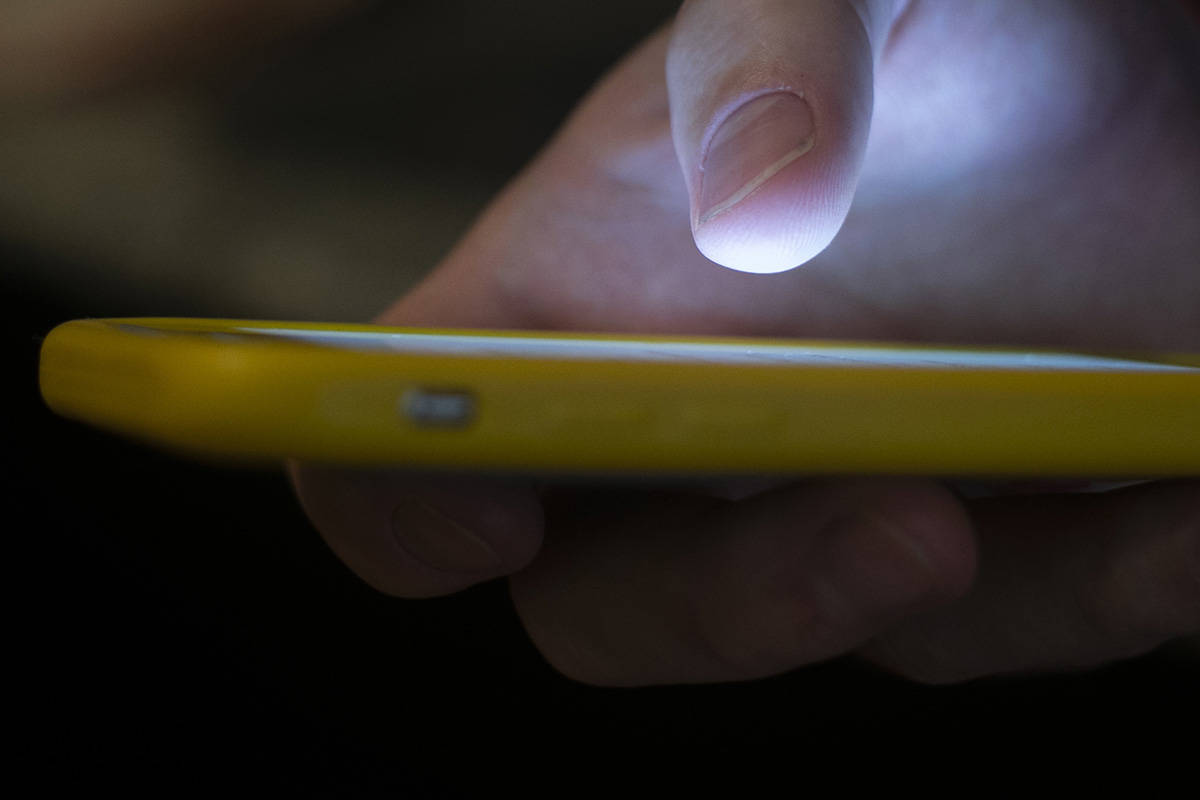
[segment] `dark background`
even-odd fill
[[[528,3],[521,17],[482,3],[392,4],[364,11],[247,75],[0,121],[0,295],[9,301],[2,339],[15,379],[4,458],[10,552],[9,729],[23,742],[14,754],[43,784],[175,790],[196,785],[285,789],[298,793],[474,796],[503,786],[575,795],[611,783],[629,788],[639,767],[675,785],[721,773],[786,775],[796,791],[818,774],[856,783],[893,776],[939,784],[950,767],[981,764],[980,779],[1008,776],[1037,760],[1080,771],[1107,771],[1138,753],[1149,774],[1195,762],[1198,669],[1192,650],[1177,645],[1136,660],[1077,675],[993,680],[942,688],[917,687],[844,659],[751,684],[618,690],[581,687],[551,672],[525,638],[501,582],[435,601],[399,601],[370,591],[333,557],[299,511],[281,473],[192,464],[52,417],[37,396],[35,370],[38,338],[58,322],[83,316],[168,315],[364,319],[405,288],[447,248],[488,196],[530,156],[590,83],[625,49],[669,15],[673,2],[589,4]]]

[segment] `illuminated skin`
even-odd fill
[[[637,49],[587,97],[548,148],[497,198],[441,266],[380,318],[402,324],[812,336],[1200,350],[1200,76],[1196,37],[1181,4],[1144,2],[848,2],[844,0],[702,0],[686,4],[675,24]],[[951,681],[1004,672],[1090,665],[1144,651],[1167,639],[1200,630],[1200,489],[1195,481],[1158,482],[1106,494],[1049,494],[962,501],[934,480],[848,479],[714,490],[589,493],[527,484],[304,469],[295,471],[304,508],[340,557],[373,586],[401,596],[434,596],[509,574],[517,610],[539,649],[564,674],[601,685],[628,685],[754,679],[851,651],[919,681]]]

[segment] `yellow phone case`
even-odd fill
[[[699,475],[759,473],[892,473],[973,476],[1143,476],[1200,475],[1200,356],[1183,354],[1149,356],[1060,354],[811,341],[608,336],[387,328],[382,326],[181,319],[112,319],[71,321],[52,330],[41,349],[40,384],[45,402],[59,414],[190,453],[244,460],[297,459],[324,463],[498,471]],[[429,350],[362,347],[376,335],[396,344],[411,339],[454,346]],[[505,355],[478,352],[478,343],[504,345]],[[629,358],[591,353],[606,342]],[[637,356],[642,349],[659,355],[648,361]]]

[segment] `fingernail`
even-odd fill
[[[801,95],[790,92],[777,92],[755,98],[741,107],[722,123],[710,143],[703,159],[699,203],[698,226],[731,209],[764,185],[786,167],[811,149],[814,142],[814,122],[811,108]]]
[[[414,496],[406,499],[395,507],[391,520],[393,535],[401,547],[412,556],[427,565],[446,572],[475,572],[496,571],[502,568],[502,562],[487,542],[467,527],[424,499]]]

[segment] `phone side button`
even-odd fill
[[[401,417],[415,426],[425,428],[458,429],[467,427],[476,419],[477,407],[476,398],[471,392],[459,389],[423,388],[412,388],[402,394],[399,403]]]

